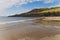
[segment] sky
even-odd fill
[[[19,14],[30,11],[31,10],[37,8],[45,8],[56,7],[60,7],[60,0],[0,0],[0,16],[6,16],[10,15]]]

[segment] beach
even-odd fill
[[[35,24],[34,21],[31,20],[31,21],[17,22],[9,23],[0,25],[0,40],[60,40],[60,28],[55,26],[47,26]]]

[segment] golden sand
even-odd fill
[[[60,18],[60,17],[44,17],[43,21],[44,20],[58,20],[59,22]]]

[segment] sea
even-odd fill
[[[31,20],[35,17],[10,17],[4,16],[0,16],[0,24],[3,24],[15,22],[20,22],[30,20]]]

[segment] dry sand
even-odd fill
[[[44,17],[43,21],[44,20],[55,20],[60,21],[60,17]]]
[[[60,40],[60,28],[53,26],[46,26],[34,24],[33,23],[32,21],[27,21],[25,22],[20,22],[12,23],[1,25],[0,26],[0,40]]]

